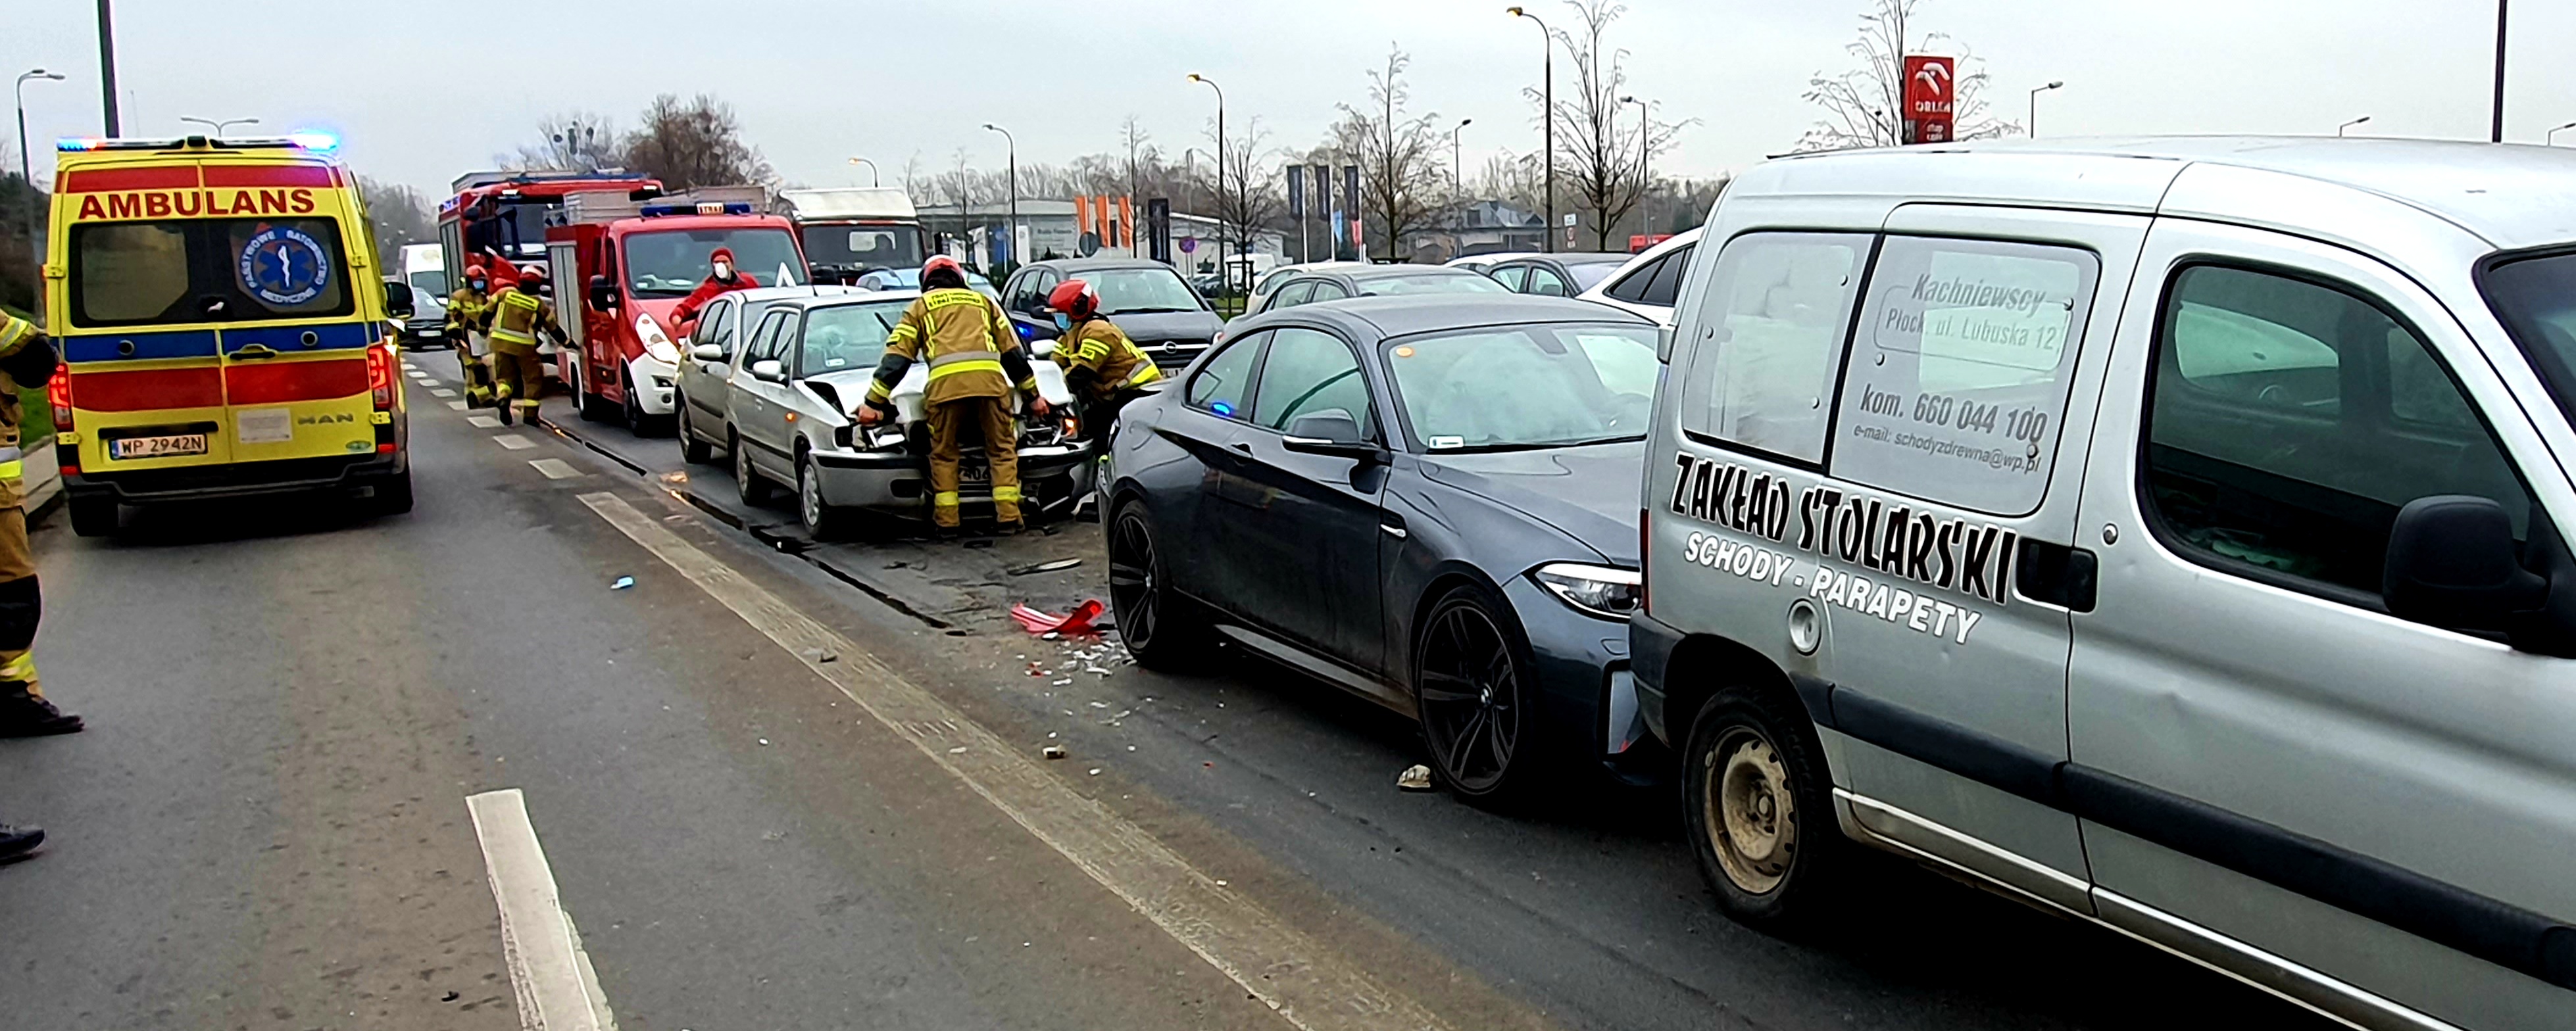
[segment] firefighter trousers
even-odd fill
[[[491,370],[485,360],[476,356],[468,344],[460,342],[456,348],[468,403],[475,407],[486,407],[492,404],[494,391]]]
[[[20,686],[32,698],[43,699],[31,649],[41,616],[42,600],[22,509],[13,504],[0,509],[0,693],[13,694]]]
[[[516,403],[522,416],[532,420],[539,405],[539,392],[543,382],[541,361],[534,352],[496,346],[491,356],[496,404],[505,405]]]
[[[996,522],[1004,525],[1019,524],[1021,495],[1016,456],[1016,419],[1001,397],[970,397],[928,406],[927,418],[932,440],[929,464],[934,525],[952,529],[960,524],[960,459],[969,434],[979,435],[988,461]]]

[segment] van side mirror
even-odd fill
[[[2415,499],[2402,508],[2392,527],[2383,575],[2383,597],[2392,615],[2430,625],[2459,630],[2505,630],[2510,615],[2542,607],[2549,593],[2549,579],[2524,569],[2518,560],[2508,513],[2491,498],[2462,495],[2438,495]]]
[[[1332,456],[1372,462],[1385,458],[1382,447],[1365,439],[1357,422],[1347,410],[1329,409],[1300,416],[1289,423],[1281,446],[1292,452]]]
[[[618,308],[618,299],[615,289],[615,284],[605,275],[593,275],[587,282],[590,306],[593,310],[607,311]]]
[[[384,284],[385,288],[385,309],[388,316],[394,318],[408,318],[415,313],[416,299],[412,289],[408,284],[397,280],[386,280]]]

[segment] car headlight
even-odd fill
[[[636,319],[635,326],[638,337],[647,353],[659,361],[673,365],[678,364],[680,357],[676,347],[653,318],[648,314],[639,314]]]
[[[1550,563],[1529,573],[1533,580],[1571,607],[1588,615],[1610,620],[1625,621],[1639,607],[1642,579],[1639,571],[1572,563]]]

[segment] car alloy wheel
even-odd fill
[[[1521,757],[1525,690],[1512,643],[1499,621],[1472,590],[1462,589],[1441,600],[1427,620],[1417,655],[1416,691],[1420,721],[1434,759],[1434,769],[1454,792],[1471,797],[1496,795],[1513,786],[1516,757]]]
[[[836,540],[846,535],[850,521],[850,515],[827,504],[822,494],[818,467],[809,458],[801,456],[797,468],[797,492],[800,521],[810,537],[818,541]]]
[[[1183,667],[1206,646],[1207,630],[1189,603],[1171,590],[1169,578],[1143,503],[1131,500],[1117,510],[1109,532],[1108,571],[1110,600],[1118,633],[1133,656],[1145,667],[1168,670]]]
[[[676,431],[686,464],[706,464],[712,460],[712,448],[695,430],[686,397],[675,393]]]
[[[1799,813],[1787,772],[1771,742],[1753,727],[1736,727],[1702,761],[1704,819],[1712,834],[1711,845],[1722,870],[1732,884],[1749,894],[1760,895],[1775,890],[1787,874],[1798,844]]]
[[[739,499],[747,506],[758,506],[766,500],[767,492],[759,473],[753,468],[748,452],[736,432],[729,432],[727,437],[728,449],[732,458]]]

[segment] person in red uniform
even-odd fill
[[[755,288],[759,285],[754,277],[735,268],[733,251],[726,247],[718,247],[710,255],[712,273],[672,310],[674,336],[685,336],[691,331],[699,311],[707,302],[724,293]]]

